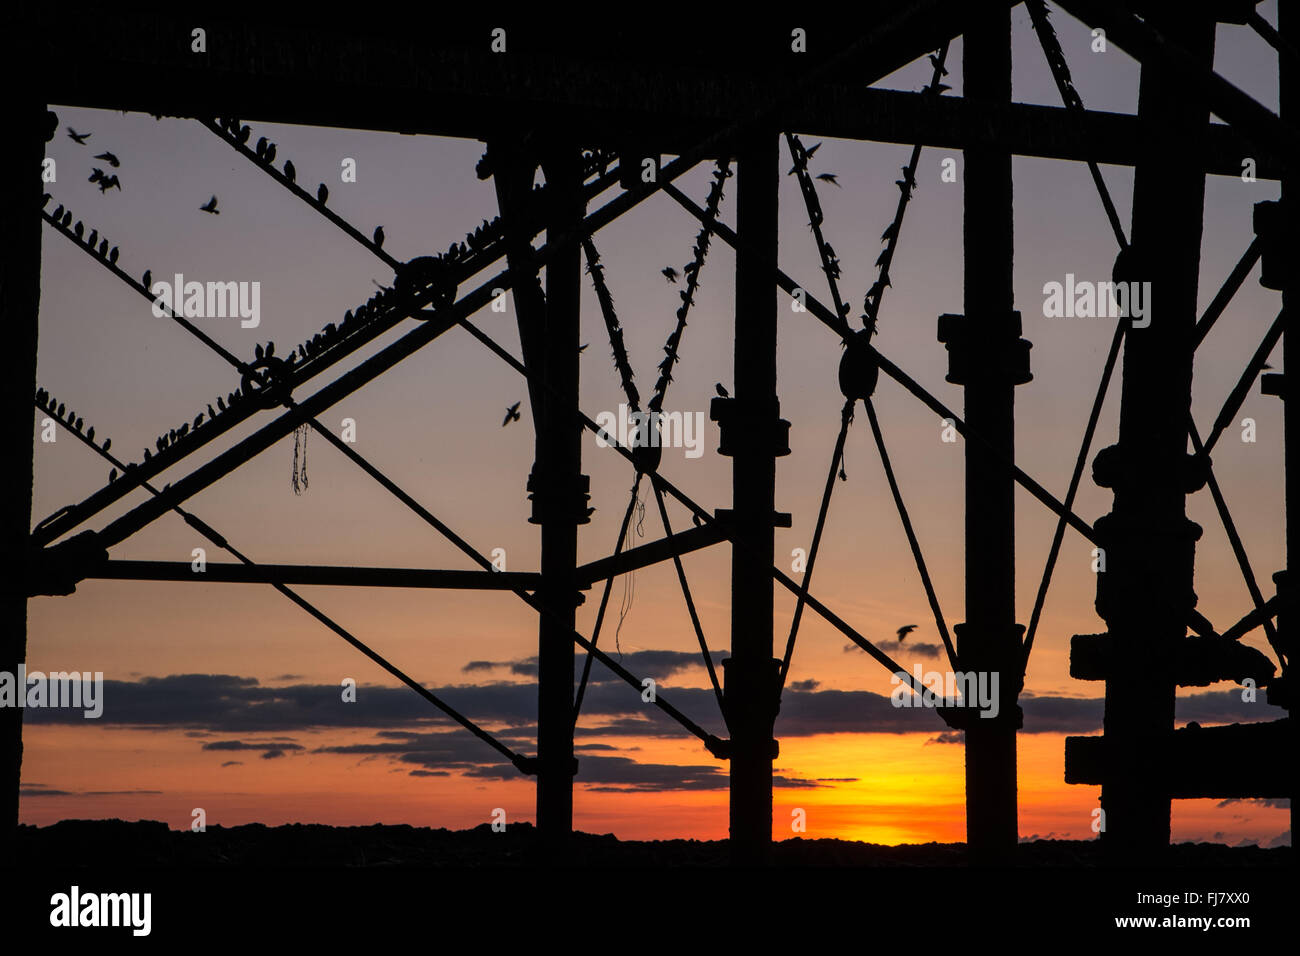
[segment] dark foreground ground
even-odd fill
[[[691,940],[726,939],[732,952],[759,954],[818,939],[875,940],[883,937],[942,946],[964,929],[1004,943],[989,952],[1013,952],[1010,941],[1137,935],[1198,952],[1273,937],[1294,925],[1292,849],[1235,848],[1214,844],[1178,844],[1152,866],[1109,866],[1095,841],[1039,841],[1019,845],[1011,866],[971,868],[961,844],[886,846],[827,839],[790,839],[775,843],[771,868],[732,869],[726,841],[627,841],[610,835],[576,834],[565,860],[545,856],[536,828],[519,823],[498,834],[486,824],[465,832],[400,826],[336,827],[317,825],[210,827],[203,833],[170,830],[163,822],[70,821],[41,828],[21,826],[12,851],[0,854],[0,922],[8,938],[96,944],[111,939],[168,945],[225,939],[241,944],[320,939],[336,949],[344,938],[383,943],[414,937],[434,946],[458,934],[493,943],[492,953],[552,941],[629,941],[637,950]],[[56,925],[57,900],[76,894],[133,894],[150,900],[149,941],[124,928]],[[1124,921],[1135,916],[1157,921],[1141,930]]]
[[[545,863],[537,831],[530,823],[510,824],[504,832],[493,832],[487,823],[463,832],[392,824],[352,827],[300,824],[272,827],[256,824],[231,827],[211,826],[204,832],[176,831],[157,821],[69,820],[45,827],[22,826],[19,833],[15,863],[38,865],[53,860],[69,866],[94,866],[105,862],[134,867],[254,866],[363,867],[511,867]],[[775,843],[772,863],[778,866],[915,867],[964,867],[965,844],[881,845],[842,840],[794,838]],[[575,834],[566,862],[579,866],[616,867],[718,867],[729,863],[727,841],[682,840],[650,841],[620,840],[613,835]],[[1246,868],[1290,866],[1291,848],[1229,847],[1221,844],[1189,843],[1172,846],[1162,866]],[[1014,866],[1068,868],[1105,866],[1097,841],[1039,841],[1019,844]]]

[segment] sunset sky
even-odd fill
[[[403,823],[460,828],[488,822],[497,807],[512,821],[533,819],[534,784],[267,585],[84,581],[73,596],[31,600],[28,669],[104,672],[104,717],[28,710],[21,819],[38,825],[69,817],[158,819],[183,829],[199,807],[211,823]],[[239,356],[272,339],[282,355],[393,280],[389,269],[194,121],[51,106],[62,124],[47,152],[58,163],[52,198],[117,245],[127,274],[261,283],[261,327],[244,330],[235,319],[199,319],[202,329]],[[807,835],[895,843],[964,840],[963,753],[932,711],[890,707],[890,674],[813,614],[805,613],[781,716],[773,835],[789,836],[792,809],[807,810]],[[356,419],[356,449],[483,553],[504,548],[509,570],[536,570],[539,544],[524,490],[534,449],[524,381],[460,328],[453,330],[319,417],[329,428]],[[239,384],[226,364],[48,226],[43,246],[39,381],[129,460]],[[1043,317],[1044,282],[1109,278],[1116,244],[1084,164],[1016,158],[1015,284],[1035,380],[1017,390],[1017,464],[1062,498],[1112,333],[1111,320]],[[291,490],[292,436],[185,504],[257,562],[469,569],[472,563],[318,436],[308,439],[309,489]],[[371,646],[519,751],[535,753],[536,615],[510,592],[295,588]],[[381,223],[397,259],[437,253],[497,212],[493,185],[474,176],[481,142],[269,124],[241,116],[296,165],[299,184],[329,183],[331,208],[366,234]],[[629,838],[726,837],[727,768],[597,663],[578,731],[574,827]],[[814,595],[907,667],[947,668],[864,415],[853,424],[815,576]],[[1099,789],[1063,783],[1064,735],[1100,732],[1102,686],[1068,676],[1069,636],[1100,631],[1089,542],[1068,533],[1029,667],[1019,748],[1020,835],[1089,838]],[[952,408],[963,406],[935,332],[937,315],[962,311],[961,185],[939,181],[944,150],[925,149],[882,311],[876,347]],[[809,544],[843,401],[834,381],[841,350],[835,336],[780,295],[779,393],[793,453],[778,462],[777,508],[793,513],[793,528],[776,530],[778,563]],[[938,418],[883,375],[875,399],[889,451],[950,627],[963,619],[963,445],[942,442]],[[649,395],[679,299],[659,270],[689,262],[698,224],[661,192],[595,235],[642,395]],[[711,732],[724,733],[671,563],[617,581],[600,644]],[[820,183],[827,240],[837,248],[856,317],[910,147],[828,140],[812,160],[813,173],[835,172],[843,189]],[[1265,595],[1284,560],[1280,401],[1253,389],[1240,414],[1258,423],[1255,444],[1228,430],[1213,459]],[[734,255],[714,241],[664,408],[706,415],[715,382],[732,383]],[[1194,411],[1203,435],[1281,304],[1254,272],[1197,354]],[[1279,196],[1277,184],[1213,176],[1207,183],[1200,300],[1203,309],[1252,239],[1252,204]],[[1085,106],[1135,113],[1139,67],[1118,49],[1092,54],[1088,29],[1059,11],[1053,17]],[[1199,609],[1222,630],[1251,607],[1208,491],[1189,499],[1189,515],[1205,529],[1196,554]],[[1285,805],[1204,800],[1174,803],[1174,840],[1289,842]],[[102,487],[109,467],[64,432],[54,444],[36,443],[34,522]],[[627,462],[586,436],[583,454],[596,512],[579,534],[580,562],[611,553],[632,482]],[[720,659],[729,643],[729,546],[721,545],[683,558],[706,637]],[[1275,110],[1276,55],[1246,27],[1220,26],[1216,69]],[[582,406],[592,418],[623,400],[594,293],[584,276]],[[703,457],[665,450],[662,473],[706,508],[730,507],[730,467],[708,422]],[[1056,519],[1026,494],[1017,493],[1017,608],[1026,625]],[[829,301],[795,177],[782,177],[780,266]],[[171,513],[111,552],[113,557],[185,561],[202,545],[210,562],[231,561]],[[1284,713],[1225,685],[1180,692],[1179,723],[1275,719]],[[1060,105],[1023,7],[1013,10],[1016,100]],[[173,482],[271,419],[263,413],[157,480]],[[104,148],[121,157],[121,190],[103,194],[86,179]],[[473,321],[519,356],[513,302],[507,315],[483,311]],[[1089,522],[1109,511],[1111,494],[1085,476],[1075,509]],[[1132,170],[1102,167],[1127,228]],[[1116,440],[1119,386],[1114,381],[1092,453]],[[924,58],[879,85],[913,91],[930,79]],[[713,167],[705,163],[677,183],[702,205]],[[783,647],[794,601],[778,586],[775,642]],[[601,593],[594,587],[579,611],[579,631],[589,636]],[[139,491],[86,525],[99,529],[147,496]],[[961,95],[960,40],[949,51],[951,96]],[[663,534],[652,498],[637,543]],[[409,319],[358,355],[370,355],[415,326]],[[734,178],[722,203],[722,220],[735,226]],[[523,421],[501,428],[505,408],[522,400]],[[343,159],[356,159],[357,183],[338,181]],[[355,704],[339,700],[345,677],[360,685]],[[339,368],[297,392],[300,400],[343,372]],[[688,515],[670,504],[674,530],[690,527]],[[84,147],[67,138],[67,125],[92,134]],[[221,216],[198,210],[215,193]],[[900,648],[894,631],[920,624]],[[1276,0],[1258,7],[1274,23]]]

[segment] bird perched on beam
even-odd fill
[[[328,190],[324,183],[318,185],[317,199],[320,204],[323,205],[327,202],[328,196]]]
[[[729,398],[730,396],[728,390],[720,383],[715,383],[715,389],[718,395],[723,398]]]
[[[373,238],[376,247],[382,248],[385,237],[384,231],[382,225],[375,227]]]
[[[296,176],[296,170],[291,160],[286,160],[284,167],[284,174],[290,183],[294,183]]]
[[[508,408],[502,423],[502,428],[514,421],[519,421],[521,417],[519,410],[522,402],[517,402]]]

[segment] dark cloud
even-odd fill
[[[1291,830],[1289,829],[1268,840],[1266,844],[1268,848],[1281,847],[1288,847],[1292,845]]]
[[[454,726],[442,714],[405,687],[360,686],[356,703],[343,703],[336,684],[265,687],[254,678],[194,674],[104,682],[105,712],[95,725],[211,732],[271,734],[333,728],[384,729]],[[936,712],[922,707],[895,708],[887,694],[814,688],[797,681],[787,688],[778,720],[778,734],[788,736],[841,732],[945,732]],[[579,728],[580,736],[681,736],[681,729],[653,705],[641,701],[640,693],[622,682],[601,681],[588,687]],[[531,737],[536,727],[536,688],[531,683],[491,682],[433,688],[434,692],[478,722]],[[1022,696],[1025,733],[1086,733],[1100,731],[1103,706],[1101,697]],[[1179,722],[1195,720],[1205,725],[1279,719],[1285,712],[1262,701],[1244,703],[1238,690],[1201,692],[1177,699]],[[723,732],[711,688],[661,686],[661,695],[713,733]],[[667,676],[684,669],[694,656],[683,652],[637,651],[624,656],[640,665],[659,663],[658,669],[641,666],[639,672]],[[79,712],[56,708],[31,709],[24,718],[32,723],[85,723]]]
[[[926,745],[935,744],[960,744],[964,743],[964,734],[962,731],[948,730],[926,740]]]
[[[662,683],[665,678],[698,670],[702,677],[704,673],[702,656],[696,653],[661,650],[640,650],[614,656],[615,660],[630,672],[640,677],[651,677]],[[537,679],[539,658],[535,657],[500,661],[482,660],[471,661],[461,668],[463,673],[477,673],[502,669],[515,676]],[[620,684],[623,680],[604,666],[594,663],[588,678],[589,684],[605,683]],[[579,650],[575,662],[575,676],[579,677],[585,665],[585,654]],[[713,650],[710,655],[715,665],[719,665],[726,652]]]
[[[221,763],[221,767],[223,768],[232,766],[243,765],[243,761],[232,760]]]
[[[791,682],[789,686],[791,690],[799,692],[807,692],[814,691],[820,686],[820,682],[814,679],[803,680]]]
[[[1290,798],[1227,798],[1216,804],[1219,809],[1235,804],[1249,804],[1259,806],[1283,809],[1289,809],[1291,805]]]
[[[165,792],[160,790],[146,789],[73,791],[50,788],[41,784],[27,784],[20,787],[20,797],[48,797],[52,796],[69,797],[96,797],[130,795],[158,795]]]
[[[305,749],[302,745],[292,743],[274,742],[246,742],[238,740],[211,741],[202,745],[202,749],[208,751],[261,751],[263,759],[272,759],[284,756],[286,751],[301,751]]]

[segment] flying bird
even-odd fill
[[[581,345],[578,349],[578,352],[581,353],[585,351],[588,346],[589,343]]]
[[[679,276],[678,272],[672,267],[665,267],[661,272],[670,283],[676,283]]]
[[[114,168],[120,167],[120,160],[112,153],[108,151],[97,155],[94,158],[106,161],[108,163]]]
[[[519,421],[521,417],[519,410],[521,402],[517,402],[508,408],[501,427],[505,427],[513,421]]]
[[[936,54],[931,54],[928,58],[933,68],[940,71],[941,75],[948,76],[948,71],[942,64]]]
[[[804,151],[804,158],[805,164],[821,146],[823,142],[819,142]],[[798,166],[792,166],[791,170],[786,175],[793,175],[797,170]]]
[[[85,145],[88,138],[93,134],[89,133],[81,134],[77,133],[70,125],[68,128],[68,136],[80,145]]]
[[[839,187],[836,174],[828,173],[823,173],[815,177],[817,180],[826,182],[837,187]]]
[[[214,194],[207,203],[199,207],[203,211],[214,214],[220,214],[220,212],[217,208],[217,198]]]
[[[907,635],[917,628],[918,625],[906,625],[897,629],[897,638],[900,643],[904,640]]]
[[[106,193],[110,188],[116,188],[121,191],[120,181],[117,175],[113,174],[105,177],[100,180],[98,185],[102,193]]]
[[[729,398],[729,391],[720,383],[715,383],[715,390],[720,397]]]
[[[95,183],[99,182],[104,178],[105,174],[103,170],[97,167],[92,168],[92,173],[88,178],[88,182]]]

